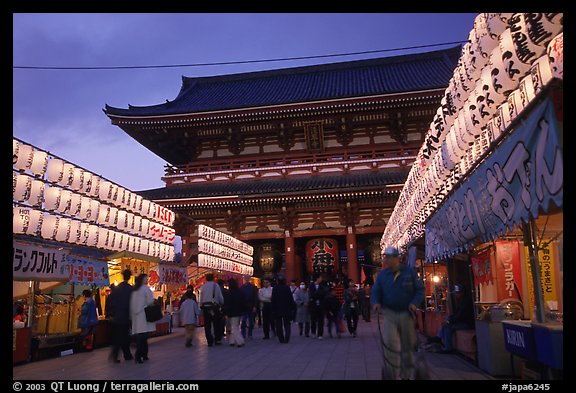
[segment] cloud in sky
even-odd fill
[[[200,63],[262,59],[350,52],[466,40],[476,15],[472,14],[14,14],[13,19],[13,65],[54,66],[101,66]],[[13,74],[13,135],[133,190],[162,187],[164,161],[143,147],[117,127],[113,126],[101,110],[105,104],[121,107],[158,104],[176,97],[180,87],[182,75],[193,77],[263,70],[400,54],[396,52],[378,55],[224,66],[142,70],[90,71],[36,71],[14,69]]]

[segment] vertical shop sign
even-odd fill
[[[542,240],[538,253],[538,257],[541,269],[541,283],[544,302],[552,309],[557,309],[558,303],[557,290],[557,283],[555,274],[554,263],[556,263],[555,247],[553,243],[548,243],[546,240]],[[532,275],[531,266],[529,262],[529,257],[528,248],[525,247],[528,285],[529,299],[529,306],[531,310],[535,303],[534,298],[534,288],[532,284]]]
[[[520,263],[520,247],[518,241],[496,241],[496,260],[498,283],[498,295],[499,301],[507,299],[517,299],[522,301],[522,285]]]

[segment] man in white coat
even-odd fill
[[[147,285],[149,277],[145,274],[141,274],[135,278],[135,284],[130,301],[130,315],[132,323],[132,334],[136,336],[136,344],[135,363],[142,363],[148,359],[148,333],[156,330],[156,322],[147,322],[145,311],[145,307],[154,303],[154,298],[151,290]]]

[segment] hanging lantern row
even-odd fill
[[[201,224],[198,227],[198,237],[201,239],[205,239],[212,242],[231,248],[240,252],[248,256],[252,256],[254,250],[252,246],[233,237],[208,226]]]
[[[26,202],[33,207],[75,217],[104,227],[113,228],[135,235],[169,244],[173,242],[175,235],[174,229],[142,217],[133,213],[125,211],[72,191],[55,186],[51,186],[39,180],[35,180],[30,176],[13,172],[13,200],[20,203]]]
[[[408,176],[400,196],[381,240],[382,248],[392,244],[401,248],[423,234],[423,223],[442,201],[445,196],[460,179],[475,163],[489,147],[552,78],[563,78],[563,53],[562,14],[480,14],[476,19],[469,41],[464,47],[456,69],[430,127],[429,131]]]
[[[169,261],[174,260],[174,246],[170,244],[164,244],[157,241],[142,238],[71,218],[60,216],[26,207],[13,207],[13,233],[39,236],[46,239],[115,251],[129,251],[146,255]]]
[[[198,257],[198,267],[201,267],[218,270],[223,270],[239,274],[240,275],[245,275],[252,276],[254,271],[252,266],[250,266],[211,255],[199,254]]]
[[[238,262],[242,264],[249,265],[253,265],[253,260],[252,256],[244,254],[239,251],[213,242],[208,240],[202,239],[198,239],[198,252],[201,253],[212,255],[228,260],[230,260],[234,262]]]
[[[99,199],[100,201],[169,226],[173,226],[175,218],[174,212],[154,202],[145,199],[141,196],[136,194],[101,177],[58,158],[50,157],[48,153],[13,138],[13,169],[21,173],[30,173],[33,178],[41,181],[56,184],[68,190],[85,196]]]

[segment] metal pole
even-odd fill
[[[524,244],[528,247],[529,253],[530,267],[532,274],[532,281],[534,289],[535,313],[537,322],[542,323],[545,321],[545,316],[543,304],[543,295],[541,283],[541,276],[540,265],[538,257],[537,234],[534,220],[531,216],[528,224],[523,223],[522,228],[524,235]]]

